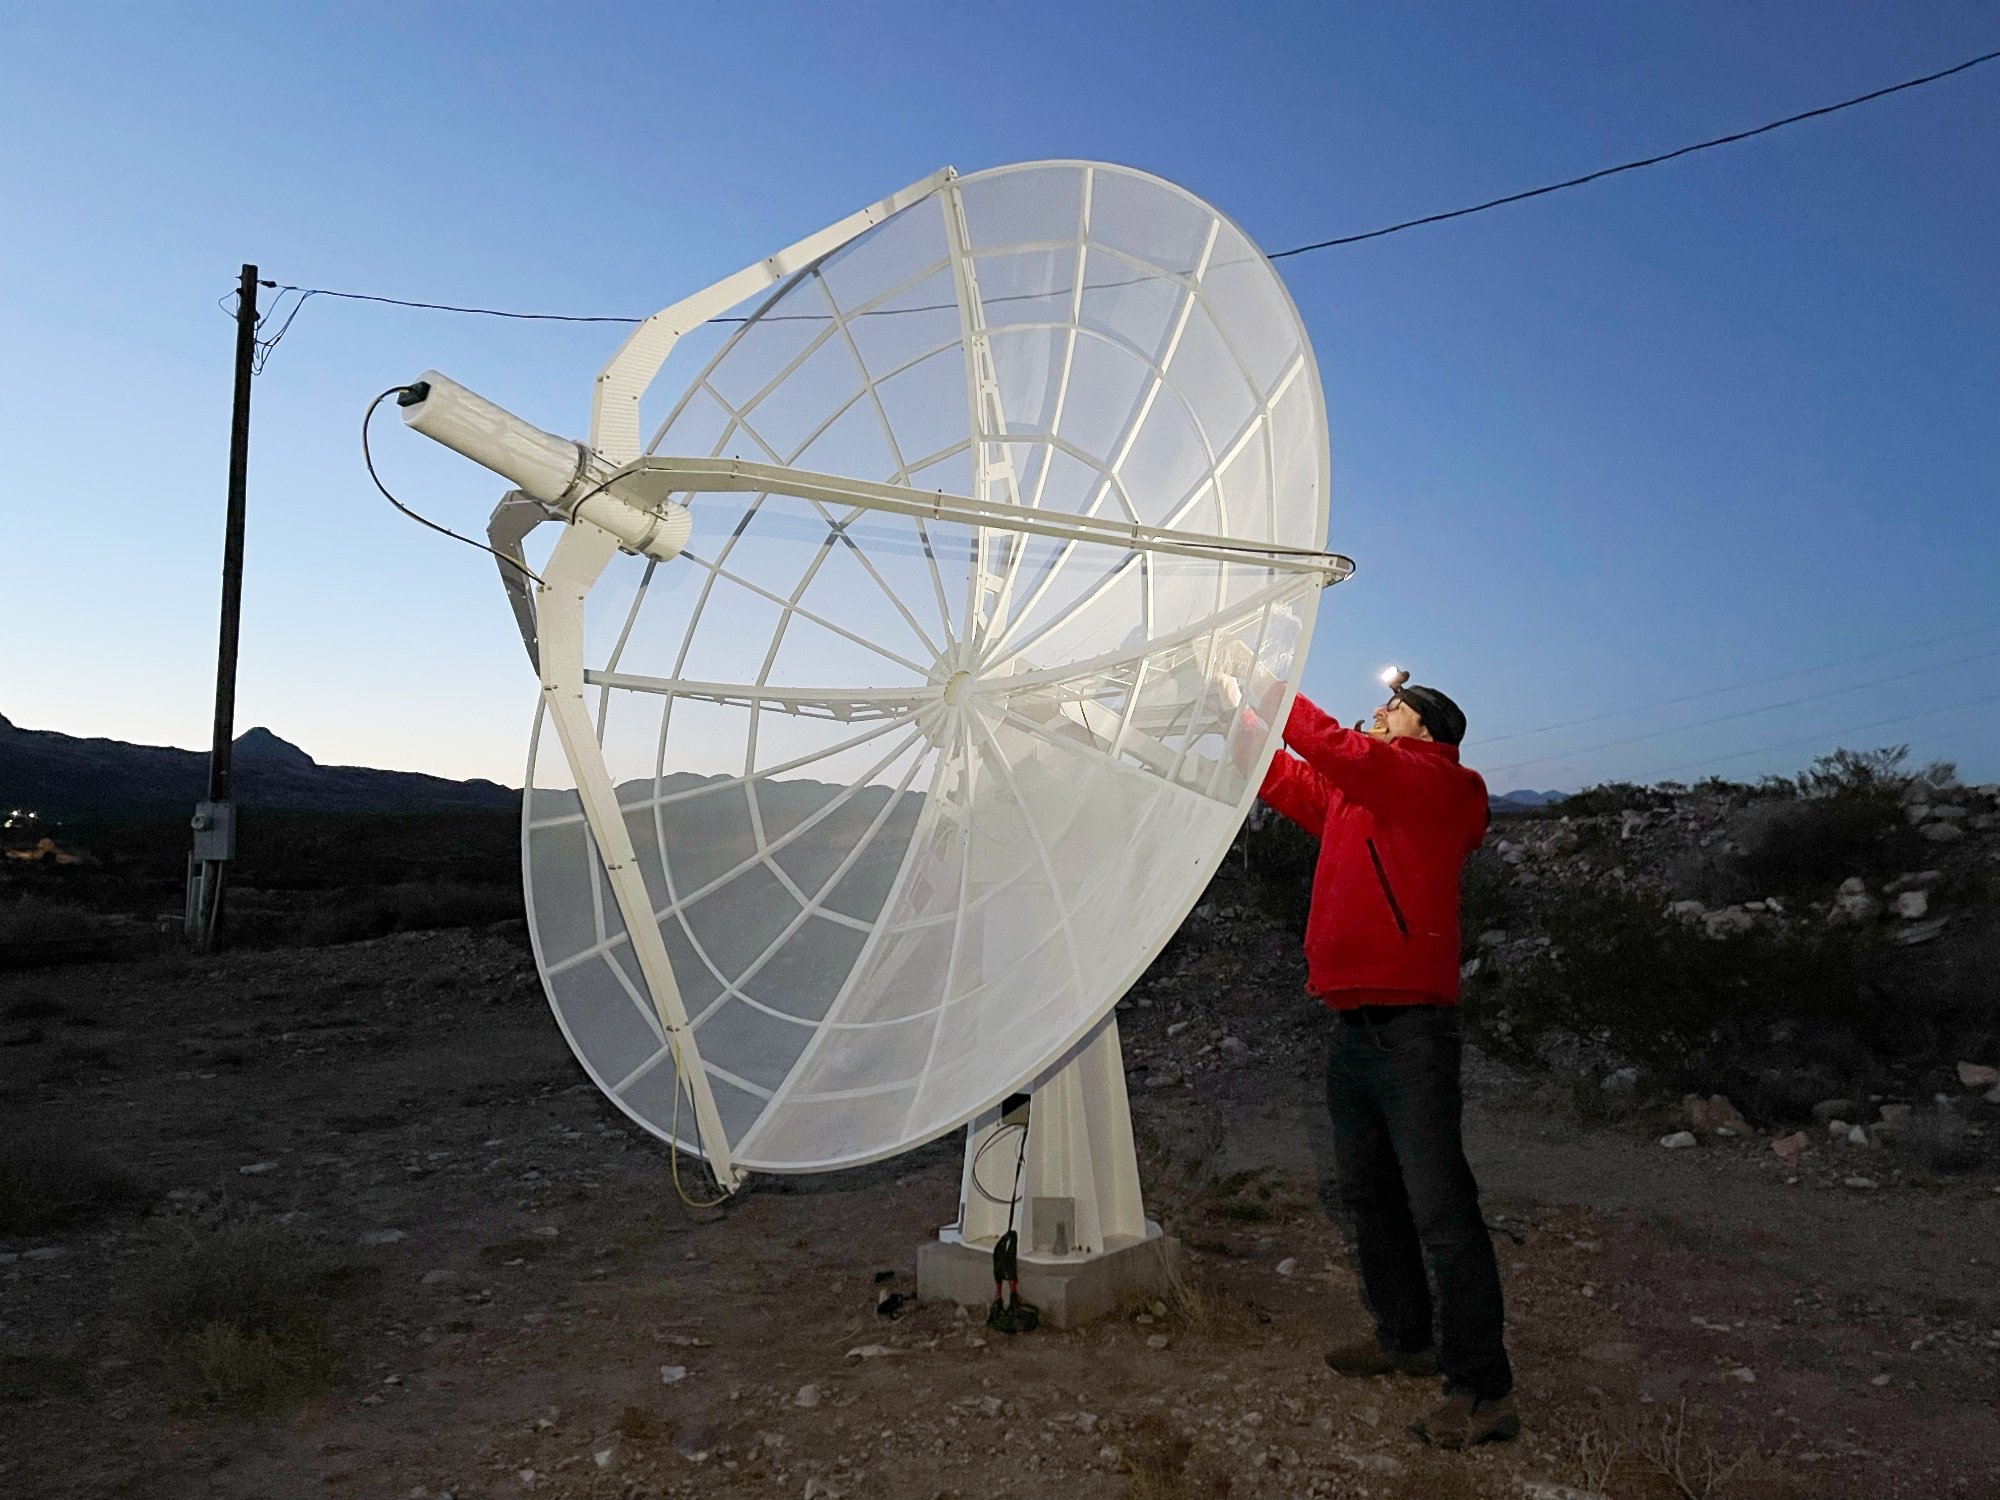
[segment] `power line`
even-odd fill
[[[1712,138],[1664,153],[1623,163],[1580,176],[1495,198],[1467,207],[1408,220],[1371,231],[1317,242],[1270,254],[1271,260],[1356,243],[1425,225],[1442,222],[1583,185],[1615,175],[1667,162],[1690,154],[1741,141],[1812,119],[1822,117],[1909,89],[1930,84],[2000,57],[1998,50],[1966,60],[1947,69],[1861,94],[1849,99],[1778,119],[1749,129]]]
[[[1467,747],[1492,744],[1566,729],[1689,702],[1896,655],[1926,646],[1988,633],[2000,627],[2000,623],[1930,637],[1898,646],[1814,666],[1736,682],[1645,704],[1612,710],[1558,723],[1467,741]]]
[[[1368,241],[1419,227],[1460,218],[1595,182],[1609,177],[1664,163],[1695,153],[1737,143],[1813,119],[1824,117],[1910,89],[1929,85],[2000,58],[2000,49],[1968,59],[1950,67],[1746,129],[1700,141],[1671,151],[1614,165],[1579,176],[1519,191],[1460,208],[1406,220],[1364,232],[1322,240],[1269,253],[1268,259],[1275,260]],[[304,288],[267,281],[261,284],[279,291],[301,293],[299,305],[313,296],[516,320],[593,324],[602,323],[633,325],[644,320],[636,317],[525,312],[415,300],[321,288]],[[724,324],[746,321],[739,317],[718,317],[708,322]],[[291,324],[289,319],[270,344],[274,345]],[[916,312],[930,309],[912,308],[896,312]],[[940,310],[956,304],[940,304]]]
[[[1776,703],[1766,704],[1728,714],[1512,763],[1486,768],[1484,774],[1491,775],[1598,751],[1673,735],[1690,730],[1819,701],[2000,656],[2000,650],[1995,650],[1917,668],[1897,674]]]
[[[1802,736],[1749,749],[1683,763],[1653,772],[1655,778],[1677,771],[1692,769],[1766,753],[1807,743],[1822,742],[1829,738],[1928,718],[1942,713],[1962,711],[1977,706],[2000,701],[2000,692],[1976,698],[1940,704],[1930,708],[1833,730]]]

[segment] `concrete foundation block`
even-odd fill
[[[1021,1297],[1040,1309],[1042,1323],[1057,1328],[1069,1328],[1109,1316],[1138,1301],[1166,1296],[1179,1252],[1179,1240],[1164,1234],[1159,1234],[1098,1255],[1066,1260],[1019,1259]],[[924,1301],[951,1301],[984,1312],[994,1297],[991,1248],[935,1240],[918,1249],[918,1297]]]

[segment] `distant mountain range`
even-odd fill
[[[1490,797],[1490,805],[1494,811],[1518,811],[1541,808],[1563,801],[1569,794],[1556,791],[1539,791],[1523,789],[1500,794]]]
[[[208,753],[18,728],[0,715],[0,809],[33,809],[43,825],[118,822],[188,816],[207,790]],[[487,780],[458,781],[414,772],[320,765],[302,749],[260,726],[236,738],[233,768],[234,798],[244,808],[302,812],[375,813],[432,812],[517,806],[520,792]]]

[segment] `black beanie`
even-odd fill
[[[1419,719],[1435,741],[1457,747],[1463,740],[1467,726],[1466,716],[1456,703],[1441,691],[1425,686],[1410,684],[1399,689],[1395,695],[1417,713]]]

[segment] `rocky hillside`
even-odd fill
[[[1894,761],[1877,761],[1892,773],[1798,786],[1600,789],[1538,814],[1499,821],[1466,872],[1466,1017],[1493,1054],[1567,1077],[1593,1111],[1616,1114],[1645,1099],[1681,1100],[1664,1142],[1684,1146],[1717,1134],[1768,1135],[1780,1153],[1800,1154],[1824,1136],[1858,1150],[1901,1144],[1930,1170],[1963,1170],[1989,1158],[2000,1133],[2000,789],[1895,773]],[[1865,1164],[1847,1163],[1859,1182],[1871,1183]]]

